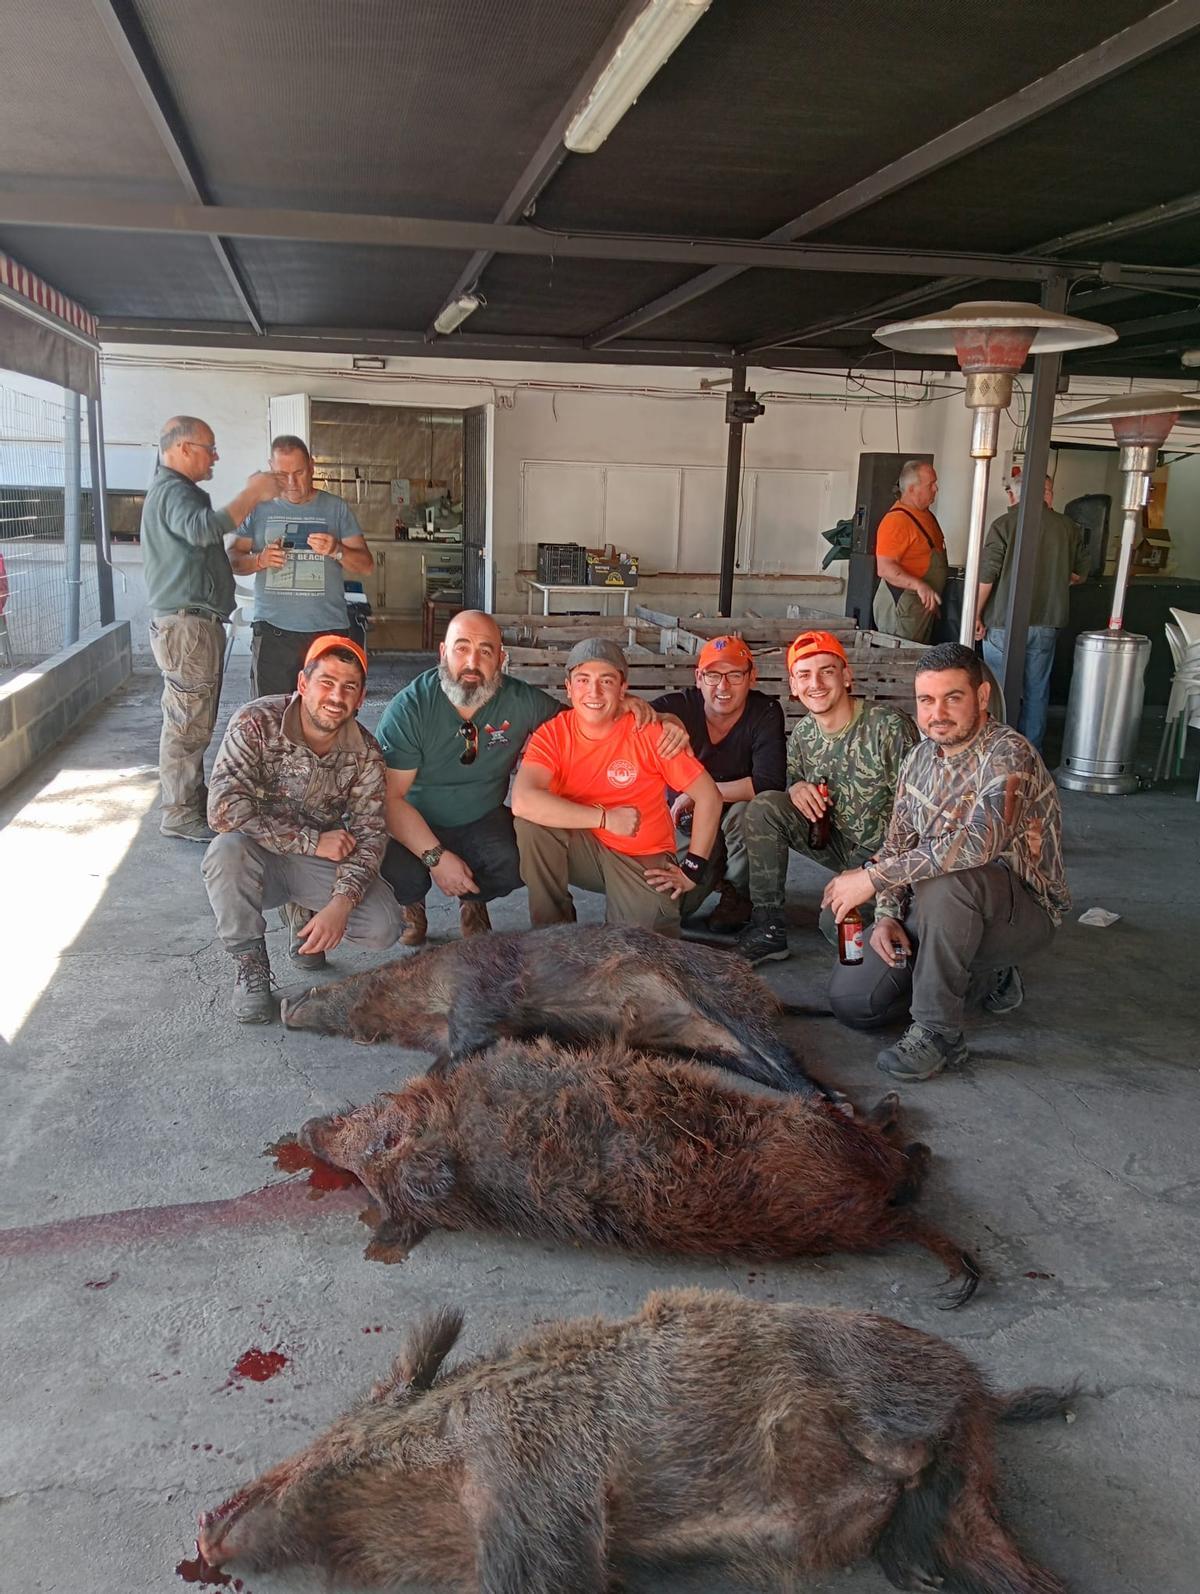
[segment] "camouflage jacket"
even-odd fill
[[[828,736],[810,714],[796,724],[789,737],[787,779],[789,787],[802,780],[812,783],[827,782],[830,791],[833,829],[846,841],[848,852],[873,851],[881,845],[891,816],[896,784],[906,756],[919,739],[915,724],[903,711],[882,705],[867,704],[856,699],[854,719],[840,731]]]
[[[883,847],[867,867],[878,894],[876,915],[903,919],[912,883],[1000,860],[1032,893],[1056,926],[1071,905],[1063,865],[1061,813],[1058,793],[1039,755],[1026,739],[1010,727],[988,719],[975,740],[959,753],[947,754],[932,740],[923,740],[908,756],[901,771],[892,819]]]
[[[232,715],[209,778],[208,823],[218,832],[240,831],[272,853],[314,855],[322,832],[343,827],[356,839],[356,849],[337,864],[334,894],[347,896],[356,907],[378,874],[387,841],[385,814],[386,775],[382,754],[373,736],[352,720],[342,727],[330,752],[319,756],[305,742],[299,722],[299,697],[272,696],[251,701]]]

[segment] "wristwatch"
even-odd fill
[[[445,849],[442,845],[438,845],[419,855],[420,861],[426,869],[431,870],[437,865],[443,855]]]

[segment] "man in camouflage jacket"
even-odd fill
[[[310,647],[294,695],[259,698],[232,716],[211,774],[208,821],[218,834],[205,854],[203,873],[220,936],[238,966],[231,1011],[241,1022],[267,1022],[273,1017],[263,909],[280,905],[289,930],[291,958],[306,969],[324,967],[325,955],[342,941],[383,950],[395,943],[400,927],[400,908],[378,873],[387,841],[385,820],[386,770],[377,741],[354,719],[365,692],[367,657],[357,644],[339,636],[321,636]]]
[[[762,791],[749,802],[743,822],[752,906],[751,923],[739,938],[738,951],[752,963],[785,959],[789,954],[784,892],[790,852],[796,852],[831,870],[860,867],[881,844],[889,822],[900,767],[918,738],[916,726],[904,711],[882,704],[868,704],[851,696],[852,675],[842,642],[829,631],[802,632],[789,647],[787,657],[791,692],[808,712],[793,728],[787,748],[787,791]],[[819,926],[829,941],[837,940],[833,914],[825,908]],[[815,828],[828,818],[828,835],[822,839]]]
[[[1024,999],[1019,963],[1046,949],[1070,904],[1063,866],[1060,804],[1057,791],[1035,748],[1014,729],[987,718],[989,689],[974,651],[949,642],[923,654],[916,675],[917,719],[925,738],[903,764],[887,839],[865,866],[834,877],[824,899],[839,922],[849,910],[877,897],[875,924],[861,965],[835,967],[830,993],[831,1007],[842,1023],[867,1028],[909,1011],[913,1022],[899,1041],[879,1054],[878,1067],[902,1080],[922,1080],[965,1060],[963,1013],[973,998],[995,1013],[1011,1011]]]

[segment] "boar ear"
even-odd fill
[[[395,1369],[410,1390],[427,1390],[432,1386],[445,1359],[459,1338],[463,1325],[463,1312],[456,1308],[442,1308],[436,1313],[424,1319],[412,1329],[396,1360]]]

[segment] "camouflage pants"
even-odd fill
[[[168,824],[201,814],[204,785],[203,760],[215,727],[223,674],[225,631],[218,619],[184,612],[152,617],[149,628],[152,653],[163,675],[162,716],[159,762],[163,822]]]
[[[749,866],[750,897],[755,907],[782,911],[785,904],[785,890],[790,852],[798,852],[833,872],[860,867],[870,853],[833,826],[829,848],[817,850],[809,845],[809,819],[797,809],[786,792],[764,792],[756,795],[748,805],[743,823]],[[836,939],[836,928],[832,913],[822,909],[819,928],[832,944]],[[871,917],[871,904],[861,909],[865,921]]]

